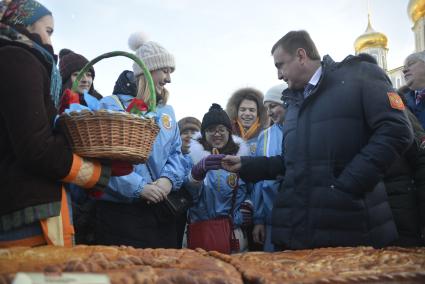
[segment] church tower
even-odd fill
[[[387,54],[388,50],[387,46],[388,40],[386,36],[382,33],[375,31],[372,27],[370,19],[370,14],[368,14],[368,24],[365,32],[361,35],[355,40],[354,45],[356,55],[360,53],[366,53],[374,57],[378,63],[378,65],[386,71],[387,71]]]
[[[425,0],[410,0],[408,6],[407,10],[410,17],[413,23],[412,31],[414,32],[415,42],[415,52],[419,52],[425,50]]]

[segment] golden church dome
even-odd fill
[[[425,15],[425,0],[410,0],[408,6],[408,14],[414,23]]]
[[[361,52],[364,48],[376,47],[387,48],[388,39],[387,38],[384,34],[376,31],[372,28],[370,21],[370,16],[368,19],[368,25],[366,31],[356,39],[354,43],[354,47],[356,52],[357,53]]]

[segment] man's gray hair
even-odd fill
[[[413,53],[408,56],[405,61],[406,62],[412,61],[416,62],[417,61],[421,61],[425,62],[425,51],[421,51],[419,52]]]

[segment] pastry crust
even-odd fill
[[[175,249],[135,249],[131,247],[91,246],[77,246],[73,248],[47,246],[34,248],[19,248],[0,250],[0,276],[0,282],[10,282],[16,272],[87,272],[108,274],[112,283],[225,283],[234,284],[243,283],[240,273],[230,264],[213,257],[203,250]]]
[[[214,252],[210,252],[213,256],[229,262],[239,270],[243,276],[245,283],[365,283],[425,283],[425,248],[410,249],[398,248],[374,249],[370,247],[340,248],[323,248],[311,250],[288,251],[273,253],[266,253],[260,252],[234,255],[230,257]]]
[[[370,247],[342,248],[325,248],[310,250],[288,251],[272,253],[253,252],[231,255],[227,255],[216,252],[207,252],[201,249],[194,250],[184,249],[135,249],[131,247],[101,246],[78,246],[70,248],[46,246],[34,248],[16,248],[0,250],[0,283],[11,283],[16,272],[86,272],[107,274],[113,283],[236,283],[382,283],[425,283],[425,248],[414,248],[410,249],[394,247],[383,249],[374,249]]]

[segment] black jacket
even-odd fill
[[[363,61],[360,57],[350,56],[340,63],[335,63],[329,56],[325,56],[322,65],[322,74],[321,79],[308,98],[303,99],[302,94],[288,89],[284,93],[285,102],[288,106],[284,127],[284,159],[279,157],[264,159],[259,163],[250,158],[243,159],[241,177],[250,180],[260,177],[273,178],[272,174],[285,173],[285,178],[275,202],[272,219],[272,241],[281,248],[299,249],[319,247],[370,245],[377,247],[385,246],[397,238],[397,233],[388,202],[382,177],[388,168],[412,141],[412,130],[404,112],[391,107],[388,92],[393,92],[391,82],[382,70],[374,64]]]
[[[421,126],[419,121],[415,118],[413,113],[408,113],[411,120],[415,136],[414,142],[410,146],[403,156],[395,161],[386,174],[384,180],[388,196],[389,202],[398,231],[399,237],[392,245],[401,246],[421,246],[425,245],[421,230],[425,227],[425,150],[422,144],[425,133]]]

